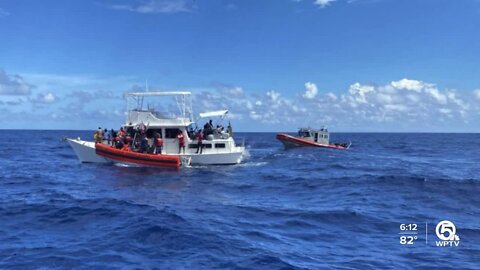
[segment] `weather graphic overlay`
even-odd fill
[[[436,236],[441,240],[437,240],[435,243],[437,247],[454,247],[452,246],[458,247],[460,243],[460,238],[457,234],[456,227],[453,222],[447,220],[443,220],[438,223],[435,230],[436,234]]]
[[[435,234],[436,236],[435,241],[431,242],[433,246],[440,247],[458,247],[460,244],[460,238],[457,233],[457,229],[455,225],[452,221],[447,220],[443,220],[435,224]],[[425,245],[429,245],[429,225],[426,221],[424,229],[417,223],[404,223],[400,224],[399,228],[398,239],[400,245],[405,246],[412,246],[416,243],[424,236],[425,241]],[[431,229],[430,233],[433,233]]]
[[[399,243],[402,245],[413,245],[418,238],[418,224],[414,223],[405,224],[401,223],[400,226],[399,239]]]

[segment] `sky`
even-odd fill
[[[229,108],[229,119],[236,131],[294,131],[300,126],[326,127],[335,132],[480,132],[480,0],[179,0],[79,1],[73,0],[0,0],[0,124],[3,129],[94,129],[98,127],[117,128],[125,122],[125,92],[144,90],[147,81],[149,91],[191,91],[194,113]]]

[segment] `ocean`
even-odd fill
[[[313,148],[284,149],[273,133],[235,133],[237,137],[245,138],[249,154],[244,163],[233,166],[206,166],[182,168],[178,171],[149,168],[122,167],[102,164],[81,164],[63,137],[92,138],[92,131],[57,131],[1,130],[0,147],[0,269],[480,269],[480,134],[331,133],[331,141],[354,143],[348,151]]]

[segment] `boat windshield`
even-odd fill
[[[298,131],[298,136],[301,137],[311,137],[311,135],[309,131],[305,130],[302,130]]]

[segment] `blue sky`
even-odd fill
[[[98,126],[117,127],[125,121],[123,93],[143,85],[147,79],[151,89],[170,90],[189,90],[194,92],[195,112],[227,108],[231,110],[231,121],[241,131],[265,131],[294,130],[300,126],[327,126],[334,131],[383,131],[480,132],[480,1],[474,0],[266,0],[262,1],[246,0],[203,1],[199,0],[85,1],[0,1],[0,122],[4,128],[75,129],[93,129]]]

